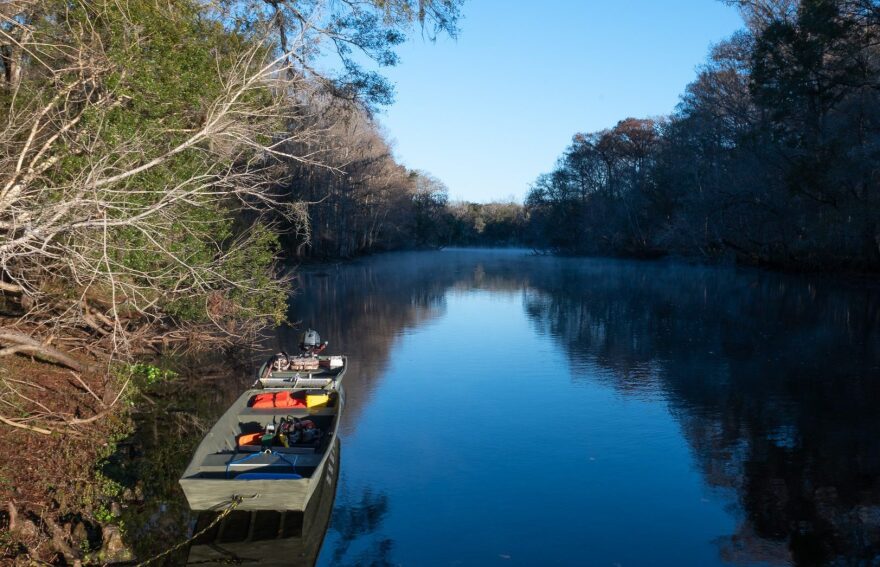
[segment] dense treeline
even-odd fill
[[[449,230],[447,243],[459,246],[518,246],[524,244],[524,236],[527,229],[527,221],[523,206],[517,202],[491,202],[486,204],[465,202],[452,203],[448,207],[448,221]]]
[[[670,253],[705,256],[780,267],[814,269],[880,269],[880,208],[878,204],[880,141],[880,4],[874,0],[738,0],[748,28],[714,47],[695,81],[687,88],[675,113],[668,118],[626,119],[606,131],[576,135],[553,171],[537,178],[526,200],[533,243],[561,252],[647,256]]]
[[[290,161],[287,165],[288,177],[283,189],[287,201],[304,204],[305,223],[301,225],[284,224],[289,230],[283,232],[282,240],[285,258],[292,259],[346,258],[366,253],[417,246],[437,246],[442,238],[443,222],[439,215],[447,202],[447,188],[427,172],[409,170],[397,163],[381,130],[366,110],[356,106],[334,103],[321,106],[313,113],[318,124],[309,124],[319,133],[296,145],[296,154],[319,156],[320,164],[304,161]]]
[[[146,347],[221,334],[233,337],[285,318],[289,283],[275,276],[280,254],[345,256],[401,243],[446,195],[429,188],[437,183],[397,165],[371,116],[377,107],[392,102],[392,88],[381,75],[362,66],[368,60],[379,66],[396,64],[395,50],[414,24],[428,37],[456,33],[460,0],[405,0],[357,2],[231,0],[160,3],[144,0],[120,3],[109,0],[20,0],[0,5],[0,215],[0,285],[3,314],[14,317],[0,335],[4,355],[25,352],[76,365],[71,358],[43,343],[43,337],[60,335],[89,345],[89,351],[127,356]]]

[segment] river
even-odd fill
[[[875,565],[880,551],[880,290],[863,283],[661,261],[558,258],[516,250],[448,250],[380,255],[355,262],[301,270],[290,319],[318,330],[333,351],[350,355],[338,489],[317,565],[623,565]],[[276,346],[293,352],[296,331],[280,330]]]

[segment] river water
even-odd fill
[[[880,559],[880,292],[865,286],[754,271],[659,262],[556,258],[519,251],[446,250],[382,255],[357,262],[302,271],[290,316],[332,342],[329,351],[347,353],[352,361],[346,380],[347,403],[342,432],[342,461],[335,506],[317,564],[336,565],[877,565]],[[281,331],[278,346],[293,350],[294,332]]]
[[[536,256],[525,251],[446,250],[381,255],[350,263],[300,270],[290,316],[301,328],[312,327],[331,343],[329,352],[349,355],[339,477],[333,507],[302,536],[306,549],[297,560],[269,544],[261,561],[295,565],[345,565],[466,566],[498,565],[695,566],[730,565],[880,565],[880,291],[876,286],[747,270],[671,263]],[[252,379],[243,369],[237,381],[221,375],[203,377],[196,396],[166,393],[172,409],[145,414],[141,421],[147,479],[148,502],[161,502],[160,513],[140,512],[141,540],[174,541],[188,514],[176,481],[200,435]],[[295,351],[297,331],[283,328],[268,347]]]

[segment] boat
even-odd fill
[[[327,356],[319,354],[327,344],[320,344],[318,334],[310,330],[299,344],[304,353],[296,357],[279,352],[261,366],[253,386],[244,392],[220,418],[203,439],[179,481],[192,511],[223,510],[239,499],[237,510],[273,510],[304,511],[325,470],[338,468],[338,430],[344,404],[343,380],[348,362],[346,356]]]

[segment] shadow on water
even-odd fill
[[[377,532],[386,516],[389,508],[389,500],[387,495],[366,490],[356,502],[340,502],[334,513],[332,523],[337,541],[332,553],[332,565],[346,565],[345,559],[353,543],[363,537]],[[395,564],[391,561],[391,552],[393,548],[393,540],[383,536],[373,543],[371,547],[361,551],[351,565],[368,565],[376,567]]]

